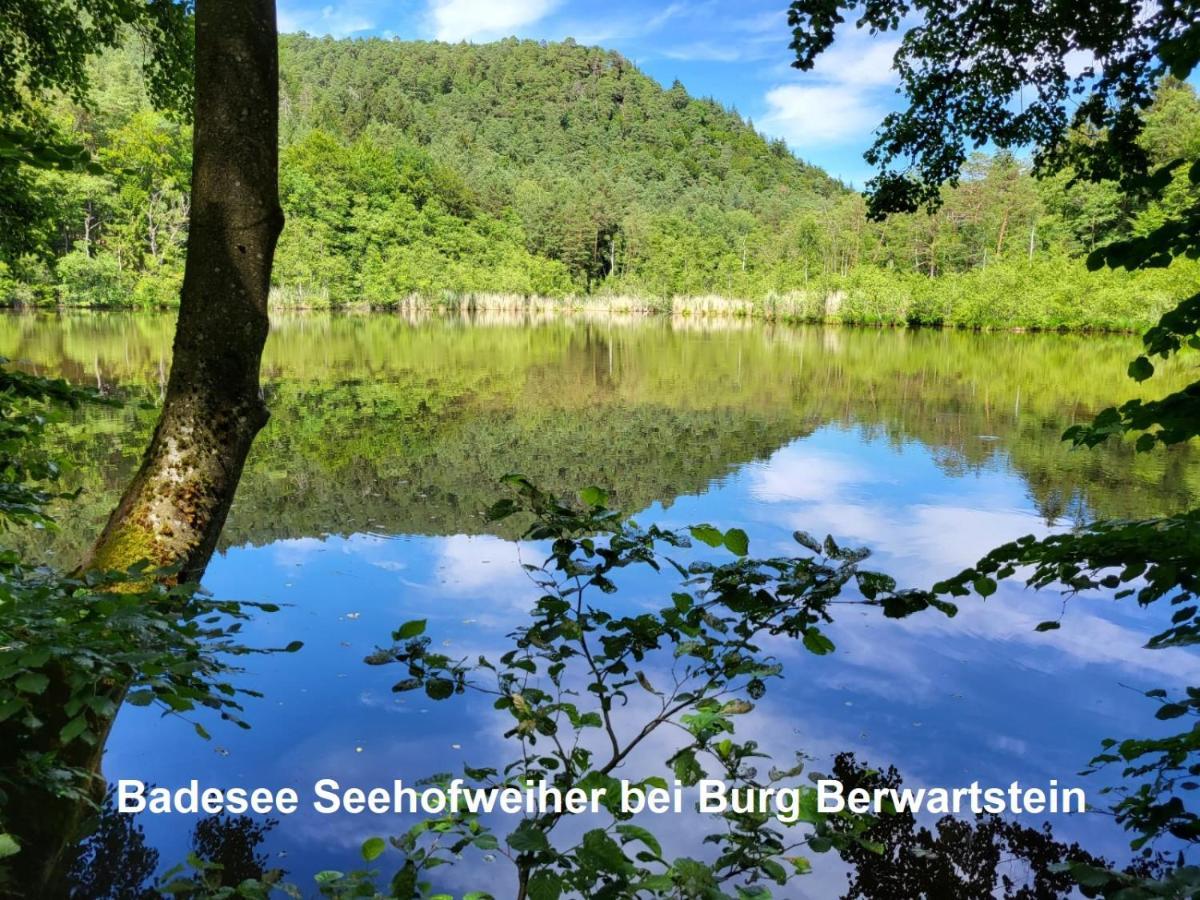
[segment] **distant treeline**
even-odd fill
[[[869,222],[860,196],[762,136],[736,112],[688,95],[679,83],[665,90],[617,53],[575,45],[509,40],[480,46],[374,40],[340,41],[286,35],[281,45],[281,196],[288,220],[274,273],[276,302],[300,306],[462,304],[475,294],[560,298],[634,297],[641,305],[702,314],[720,311],[851,322],[1130,329],[1144,327],[1200,276],[1200,266],[1182,263],[1152,274],[1087,273],[1082,257],[1105,241],[1148,230],[1176,209],[1200,202],[1182,167],[1164,203],[1138,205],[1109,184],[1073,184],[1069,174],[1038,182],[1023,161],[1006,154],[974,157],[938,211]],[[150,108],[133,49],[97,61],[92,101],[86,109],[65,102],[45,112],[60,130],[91,148],[104,173],[28,172],[7,188],[13,208],[0,237],[0,299],[17,305],[170,306],[178,294],[187,229],[190,127]],[[1146,147],[1156,160],[1200,159],[1200,101],[1189,84],[1167,81],[1147,116]],[[750,301],[739,305],[678,299],[709,297]]]

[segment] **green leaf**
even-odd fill
[[[604,872],[620,873],[633,868],[618,844],[601,829],[594,829],[585,833],[577,853],[580,859],[590,861],[597,870]]]
[[[560,877],[548,870],[542,870],[535,873],[530,879],[528,885],[528,895],[531,900],[558,900],[562,892],[562,881]]]
[[[64,743],[69,743],[84,733],[87,729],[87,722],[84,716],[77,716],[64,725],[59,734],[59,739]]]
[[[607,492],[600,488],[595,486],[590,486],[581,491],[580,496],[583,502],[590,507],[604,507],[608,501],[608,496]]]
[[[317,884],[324,885],[338,881],[344,878],[344,873],[334,870],[326,870],[315,874],[314,879]]]
[[[1035,631],[1040,632],[1045,632],[1060,629],[1062,624],[1058,621],[1050,620],[1048,621],[1044,621],[1040,623],[1035,627]]]
[[[1188,707],[1184,705],[1175,703],[1168,703],[1159,707],[1155,714],[1157,719],[1164,720],[1171,719],[1179,717],[1188,712]]]
[[[418,872],[413,862],[409,860],[405,864],[403,868],[396,873],[391,882],[391,896],[403,900],[410,900],[416,892]]]
[[[985,598],[995,593],[997,589],[997,583],[992,578],[981,575],[974,579],[972,583],[974,589],[980,596]]]
[[[733,553],[738,556],[747,556],[749,542],[746,532],[738,528],[734,528],[726,532],[724,536],[724,546]]]
[[[433,678],[428,681],[425,686],[426,693],[429,698],[435,700],[442,700],[451,696],[454,692],[454,683],[448,679],[442,678]]]
[[[382,855],[386,848],[386,843],[383,838],[377,837],[371,837],[362,844],[361,851],[363,859],[367,862],[371,862],[377,859]]]
[[[811,863],[806,857],[798,856],[793,857],[788,857],[787,861],[792,864],[796,874],[802,875],[811,873],[812,869]]]
[[[291,653],[295,653],[302,649],[304,645],[302,641],[297,640],[291,642],[284,648],[284,652]]]
[[[676,755],[671,763],[676,778],[686,786],[693,786],[706,774],[696,759],[694,752],[690,749],[685,749]]]
[[[549,845],[544,833],[527,820],[521,823],[519,827],[507,836],[506,843],[515,850],[522,853],[527,852],[539,852],[549,849]]]
[[[836,648],[833,642],[816,628],[810,627],[804,632],[803,639],[803,644],[806,649],[817,655],[825,655],[831,652]]]
[[[1154,366],[1146,356],[1140,356],[1128,365],[1128,376],[1138,382],[1142,382],[1148,379],[1153,375],[1155,370]]]
[[[723,545],[725,538],[724,534],[719,530],[710,525],[698,525],[689,527],[689,531],[692,536],[706,544],[715,548]]]
[[[6,833],[0,833],[0,859],[10,857],[20,852],[20,845],[14,836]]]
[[[631,824],[621,824],[616,826],[616,831],[628,841],[640,841],[657,857],[662,857],[662,849],[660,844],[653,834],[644,828]]]
[[[818,835],[813,835],[808,842],[808,848],[814,852],[819,853],[824,853],[829,851],[833,846],[832,841],[828,838]]]
[[[764,859],[761,863],[761,868],[765,874],[778,884],[782,885],[786,884],[788,877],[786,870],[777,861],[770,859]]]
[[[394,640],[407,640],[421,635],[426,631],[427,620],[424,619],[420,620],[413,620],[405,623],[397,630],[393,634]]]
[[[39,695],[45,691],[49,684],[49,679],[46,675],[35,672],[27,672],[16,679],[15,684],[17,690],[25,693]]]

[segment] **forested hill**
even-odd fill
[[[456,214],[479,213],[520,227],[520,242],[536,258],[560,263],[575,290],[587,290],[605,277],[643,269],[653,243],[669,237],[689,244],[687,261],[676,247],[669,262],[711,268],[754,229],[779,229],[843,189],[822,171],[795,159],[782,142],[767,142],[743,117],[711,100],[692,99],[679,83],[666,90],[617,53],[568,42],[547,44],[513,39],[481,45],[373,40],[331,40],[292,35],[281,39],[282,141],[294,151],[284,156],[284,173],[316,162],[315,177],[330,160],[318,151],[319,163],[307,157],[326,138],[396,151],[440,182],[439,205]],[[448,284],[444,287],[561,292],[563,284],[524,285],[519,278],[501,278],[493,284]],[[278,281],[319,279],[284,247]],[[368,294],[427,287],[411,282],[411,272],[390,285],[358,285]],[[508,268],[528,268],[528,261],[507,259]],[[554,271],[541,271],[540,279],[553,281]]]
[[[841,189],[824,171],[796,160],[781,141],[769,142],[738,114],[711,100],[691,98],[680,83],[665,89],[616,52],[567,42],[550,44],[512,39],[481,45],[373,40],[332,40],[293,35],[281,39],[282,141],[292,144],[316,128],[352,140],[364,134],[401,133],[461,175],[489,213],[499,214],[514,207],[528,229],[551,221],[593,223],[610,230],[631,213],[695,212],[706,207],[747,211],[778,224],[798,203],[808,205]],[[549,242],[538,249],[561,249]]]
[[[578,45],[509,40],[480,45],[290,37],[281,38],[281,201],[288,221],[275,258],[273,300],[278,304],[395,306],[412,300],[454,303],[483,294],[510,294],[485,301],[509,304],[530,296],[630,295],[637,306],[667,307],[674,297],[688,311],[748,307],[707,300],[710,295],[749,301],[757,314],[818,321],[1046,328],[1146,328],[1194,281],[1200,264],[1182,259],[1164,271],[1088,273],[1082,258],[1108,241],[1141,234],[1200,199],[1183,166],[1161,201],[1132,204],[1113,183],[1076,182],[1070,172],[1036,181],[1025,162],[1008,154],[972,157],[934,215],[896,215],[884,223],[867,222],[863,198],[760,134],[734,111],[653,81],[617,53]],[[191,128],[149,105],[137,43],[95,59],[86,104],[62,99],[44,111],[63,138],[90,149],[99,169],[70,172],[25,170],[5,189],[8,208],[23,210],[19,226],[0,229],[0,302],[18,305],[168,306],[178,302],[190,210]],[[1167,79],[1146,114],[1145,147],[1154,164],[1200,159],[1200,101],[1191,85]]]

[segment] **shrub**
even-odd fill
[[[74,306],[109,307],[129,306],[133,300],[130,282],[114,256],[102,252],[93,257],[82,251],[75,250],[58,260],[57,267],[59,297],[62,304]]]
[[[132,303],[138,307],[149,308],[161,308],[178,306],[182,283],[182,271],[171,269],[162,269],[157,272],[144,274],[134,285],[131,295]]]

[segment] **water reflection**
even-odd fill
[[[390,691],[395,677],[360,662],[399,622],[422,617],[447,653],[496,652],[537,595],[519,565],[538,552],[482,518],[503,473],[520,470],[551,490],[603,483],[636,518],[677,527],[703,521],[747,530],[754,554],[790,552],[792,529],[831,534],[874,548],[876,567],[918,586],[949,573],[1008,538],[1065,527],[1093,516],[1144,515],[1178,509],[1194,500],[1200,481],[1189,450],[1138,458],[1122,447],[1072,454],[1057,441],[1063,427],[1139,390],[1122,375],[1134,344],[1120,338],[818,330],[584,318],[530,322],[299,317],[278,322],[265,361],[274,414],[256,447],[207,585],[217,595],[290,604],[247,628],[250,643],[306,642],[298,655],[256,658],[244,681],[267,696],[247,710],[254,730],[217,729],[207,745],[188,727],[137,709],[123,709],[107,749],[105,774],[154,782],[309,788],[319,777],[367,787],[499,759],[507,722],[478,697],[439,703]],[[825,761],[844,751],[897,765],[911,785],[1069,781],[1104,739],[1150,719],[1138,688],[1200,683],[1200,660],[1186,650],[1145,652],[1140,645],[1162,625],[1131,605],[1073,603],[1061,632],[1034,633],[1035,623],[1058,615],[1062,602],[1005,585],[994,598],[965,605],[958,619],[922,617],[895,622],[850,612],[831,631],[839,651],[818,660],[782,642],[775,648],[788,673],[742,727],[779,760],[801,749]],[[31,367],[155,394],[170,345],[170,322],[158,317],[7,318],[0,326],[0,353]],[[61,437],[85,496],[58,534],[29,548],[69,560],[97,527],[132,468],[155,413],[134,405],[81,418]],[[306,885],[315,870],[347,867],[366,837],[403,830],[404,820],[319,816],[309,811],[286,817],[247,858],[265,863],[285,851],[293,880]],[[107,839],[139,853],[129,872],[183,859],[193,843],[191,818],[142,816],[145,840],[110,825]],[[1103,816],[1056,819],[1056,835],[1114,859],[1126,858],[1125,840]],[[835,869],[798,880],[794,896],[832,896],[846,889],[845,874]],[[629,608],[662,600],[661,585],[639,576],[623,584],[619,602]],[[669,852],[695,854],[701,826],[685,821],[671,828]],[[476,888],[488,874],[476,865],[445,876],[447,888]]]
[[[114,792],[109,790],[91,826],[91,834],[81,843],[67,880],[70,896],[79,900],[150,900],[163,896],[154,888],[161,880],[160,853],[149,845],[138,817],[118,812]],[[256,821],[248,816],[213,815],[200,818],[191,829],[190,852],[207,867],[209,875],[207,886],[213,889],[235,888],[246,880],[283,879],[287,870],[272,867],[261,847],[268,834],[278,825],[277,820]]]

